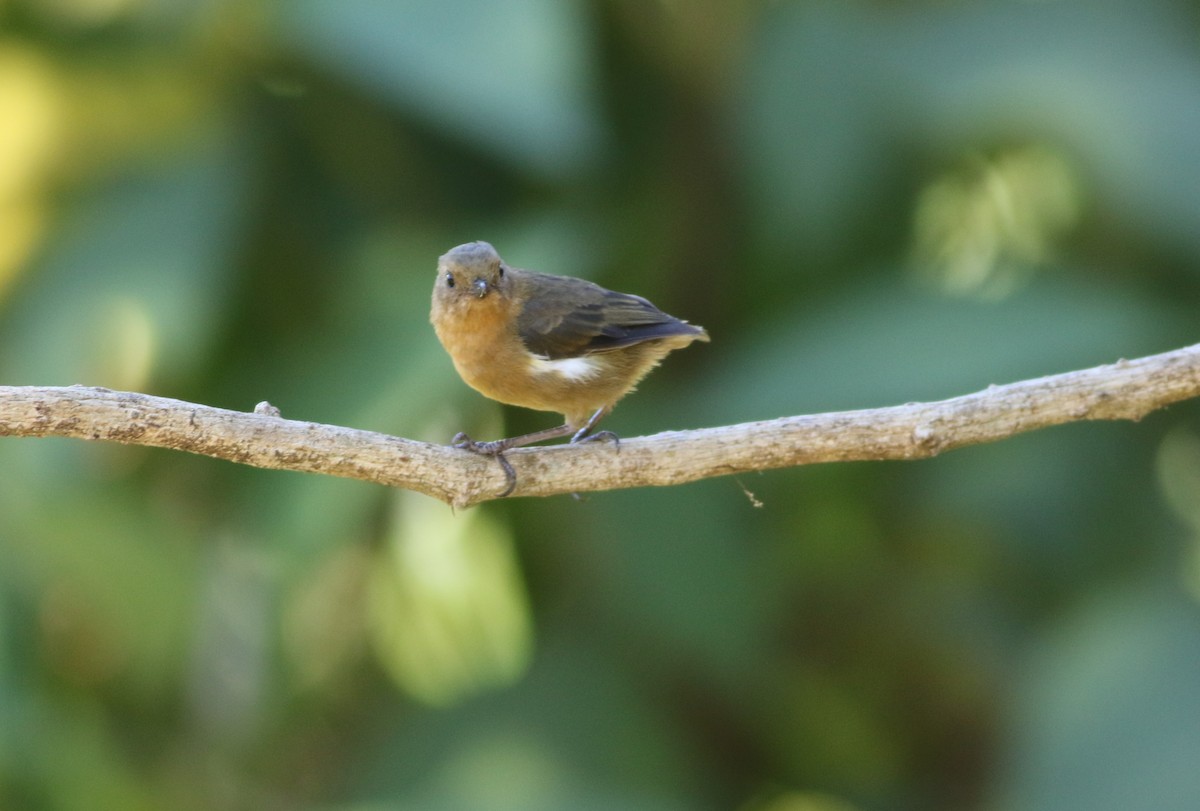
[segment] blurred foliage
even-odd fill
[[[457,243],[487,238],[514,264],[586,277],[643,294],[710,330],[714,343],[676,354],[606,424],[625,435],[934,398],[1194,343],[1200,292],[1200,5],[1182,0],[911,2],[473,0],[0,0],[0,383],[126,388],[246,410],[266,398],[290,416],[445,442],[458,429],[487,437],[549,426],[554,416],[499,409],[460,383],[426,323],[435,257]],[[496,503],[458,515],[434,501],[362,483],[251,469],[177,453],[49,439],[0,441],[0,809],[722,809],[812,811],[891,809],[1192,809],[1200,792],[1200,407],[1185,403],[1134,424],[1076,424],[911,464],[846,464],[708,481],[675,488]]]

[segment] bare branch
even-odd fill
[[[608,443],[516,449],[506,454],[519,476],[514,496],[540,496],[631,487],[671,485],[721,475],[833,461],[914,459],[1076,420],[1137,419],[1163,406],[1200,395],[1200,344],[1155,356],[999,386],[944,401],[856,411],[827,413],[625,439],[616,447]],[[342,427],[279,418],[266,403],[248,414],[142,394],[74,386],[70,387],[0,387],[0,436],[58,436],[177,449],[259,467],[336,475],[416,490],[462,508],[493,498],[507,486],[497,461],[453,448]]]

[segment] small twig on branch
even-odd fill
[[[1163,406],[1200,395],[1200,344],[1157,355],[1005,385],[942,401],[883,408],[792,417],[713,428],[622,439],[618,448],[608,443],[516,449],[507,454],[519,478],[513,496],[540,496],[631,487],[671,485],[715,476],[833,461],[914,459],[1072,421],[1137,419]],[[342,427],[282,419],[265,403],[252,412],[238,412],[137,393],[73,386],[69,387],[0,387],[0,436],[27,437],[59,436],[177,449],[259,467],[336,475],[419,491],[461,508],[493,499],[506,488],[505,475],[495,460],[453,448]]]

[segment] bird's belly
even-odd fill
[[[464,381],[484,395],[507,404],[539,410],[571,414],[581,411],[593,411],[614,398],[610,380],[606,379],[606,363],[597,357],[584,357],[550,361],[524,353],[518,357],[502,360],[494,352],[485,357],[464,357],[456,359],[456,366]]]

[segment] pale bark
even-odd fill
[[[832,461],[914,459],[1072,421],[1137,419],[1163,406],[1200,395],[1200,344],[1157,355],[1005,385],[946,400],[866,410],[808,415],[624,439],[616,446],[609,442],[516,449],[506,453],[518,477],[513,496],[542,496],[644,486],[664,486],[717,476]],[[348,428],[280,418],[264,405],[257,413],[226,410],[143,394],[74,386],[70,387],[0,387],[0,436],[23,437],[59,436],[177,449],[259,467],[336,475],[419,491],[461,508],[492,499],[506,488],[505,474],[496,460],[449,447]]]

